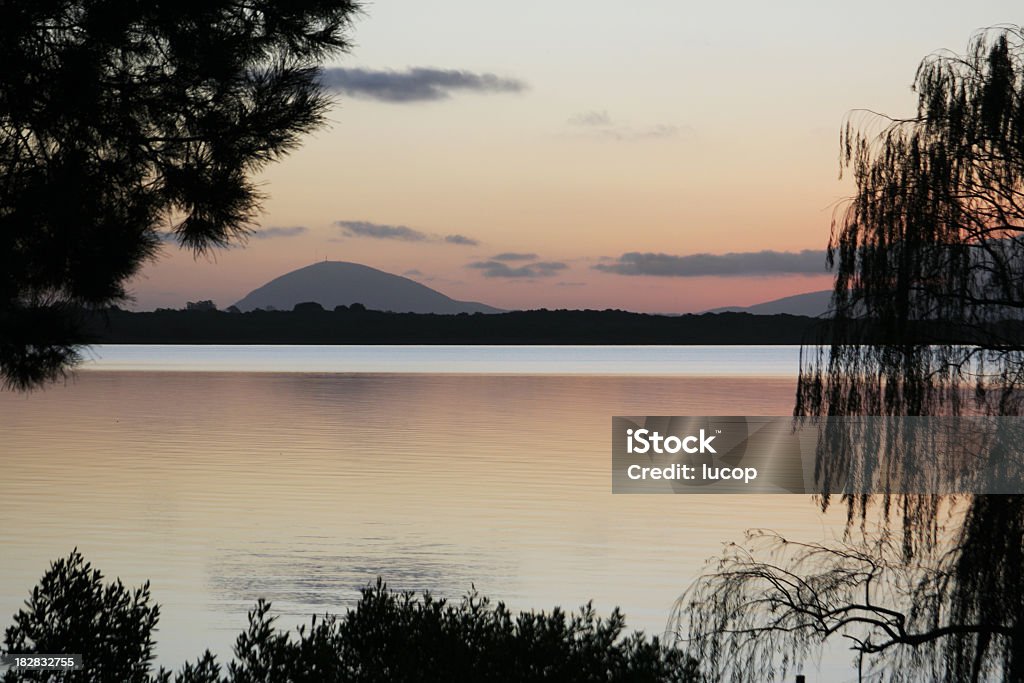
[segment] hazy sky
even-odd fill
[[[862,107],[905,116],[913,111],[912,78],[920,58],[941,47],[962,51],[976,28],[1022,20],[1017,2],[731,2],[532,0],[508,3],[473,0],[369,2],[353,30],[354,50],[325,73],[324,81],[338,93],[330,124],[260,178],[268,197],[258,234],[245,245],[198,260],[172,245],[132,283],[136,308],[181,307],[186,300],[213,298],[223,308],[273,277],[322,259],[353,261],[411,277],[458,299],[473,299],[502,307],[580,307],[682,312],[758,301],[829,287],[823,256],[834,205],[853,190],[838,178],[838,131],[848,110]]]

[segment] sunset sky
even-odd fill
[[[368,4],[353,29],[353,52],[328,67],[323,80],[338,95],[329,126],[260,178],[267,198],[257,234],[244,246],[197,259],[172,244],[133,281],[134,308],[182,307],[186,300],[211,299],[224,308],[271,278],[322,259],[353,261],[412,278],[455,298],[475,300],[505,308],[614,308],[658,312],[687,312],[725,305],[744,305],[830,286],[823,255],[833,210],[853,186],[838,179],[838,131],[848,111],[861,107],[903,116],[913,112],[912,78],[920,58],[941,47],[962,51],[977,28],[1022,20],[1018,2],[730,2],[527,0],[515,3],[395,0]]]

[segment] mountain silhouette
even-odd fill
[[[822,290],[782,298],[744,307],[733,306],[712,309],[706,312],[712,313],[743,312],[759,315],[766,315],[785,314],[817,317],[826,313],[830,307],[832,290]]]
[[[322,261],[285,274],[252,291],[234,305],[242,311],[261,309],[291,310],[297,303],[316,302],[329,310],[337,306],[361,303],[369,309],[383,311],[446,314],[469,313],[498,313],[502,310],[481,303],[458,301],[408,278],[392,274],[360,264],[340,261]]]

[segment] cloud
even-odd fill
[[[560,262],[538,262],[516,267],[512,267],[500,261],[491,260],[469,263],[466,267],[480,270],[483,276],[489,278],[534,278],[551,277],[568,268],[567,264]]]
[[[308,232],[308,228],[304,226],[291,226],[289,227],[271,227],[254,230],[249,235],[250,238],[257,239],[268,239],[297,236]]]
[[[246,233],[244,237],[249,239],[264,240],[294,237],[308,233],[309,229],[304,226],[298,226],[280,227],[275,226],[271,227],[254,229]],[[180,247],[180,240],[174,232],[161,231],[157,233],[157,239],[161,243]],[[219,249],[228,250],[245,248],[244,239],[223,245]]]
[[[328,68],[321,71],[320,82],[325,87],[351,96],[393,103],[408,103],[444,100],[450,98],[453,92],[460,91],[483,93],[516,93],[524,91],[527,87],[526,83],[518,79],[498,76],[491,73],[475,73],[469,71],[414,67],[402,71],[353,68]]]
[[[379,224],[363,221],[344,221],[340,220],[335,222],[336,226],[343,228],[344,233],[353,237],[368,237],[378,239],[387,239],[414,242],[425,241],[429,238],[427,234],[403,225],[393,225]]]
[[[463,246],[476,246],[480,244],[478,240],[461,234],[451,234],[444,236],[425,232],[403,225],[393,225],[381,224],[365,221],[337,220],[334,225],[341,228],[343,235],[349,237],[362,237],[410,242],[417,242],[442,243]]]
[[[580,126],[607,126],[612,125],[612,121],[606,110],[599,111],[593,110],[574,115],[568,121],[569,125]]]
[[[616,125],[594,128],[591,133],[592,136],[615,141],[635,141],[651,139],[662,139],[676,136],[682,130],[679,126],[664,124],[658,124],[639,128],[623,125]]]
[[[452,234],[444,237],[444,241],[451,244],[470,246],[476,246],[480,245],[478,240],[459,234]]]
[[[630,140],[659,139],[674,137],[685,129],[678,126],[669,124],[657,124],[639,128],[623,127],[617,127],[606,132],[607,136],[613,139],[626,141]]]
[[[504,252],[491,257],[491,260],[496,261],[521,261],[536,260],[538,259],[538,255],[534,253]]]
[[[413,278],[419,281],[426,282],[433,282],[458,285],[466,284],[464,281],[455,279],[445,278],[427,274],[418,269],[411,269],[402,273],[403,276]]]
[[[567,122],[571,126],[584,129],[579,135],[617,141],[634,141],[648,139],[657,139],[673,137],[681,132],[690,130],[689,127],[684,127],[668,124],[657,124],[641,126],[635,126],[612,119],[606,110],[592,110],[579,113],[569,118]]]
[[[824,250],[805,250],[797,252],[783,252],[766,250],[757,252],[734,252],[716,255],[704,253],[681,256],[658,253],[648,253],[632,252],[623,254],[615,262],[598,264],[592,267],[599,271],[621,275],[675,277],[721,276],[725,277],[779,275],[819,275],[827,273]]]

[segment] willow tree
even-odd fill
[[[798,418],[845,416],[1019,416],[1024,386],[1024,30],[1000,26],[975,35],[966,54],[934,53],[922,62],[913,81],[918,101],[914,117],[897,119],[861,112],[850,116],[840,137],[842,165],[856,180],[856,193],[834,219],[827,257],[835,272],[831,342],[803,349],[795,412]],[[1024,586],[1019,579],[1024,556],[1024,500],[1019,496],[966,496],[912,495],[917,463],[876,473],[883,495],[844,494],[851,538],[862,532],[856,545],[798,546],[778,537],[744,551],[730,552],[685,595],[678,607],[677,624],[697,654],[730,680],[762,680],[761,666],[781,666],[803,657],[826,640],[845,636],[870,668],[880,668],[890,681],[1024,680]],[[824,421],[834,426],[819,443],[817,466],[824,509],[833,503],[829,493],[850,468],[872,468],[880,453],[864,447],[859,422]],[[895,560],[889,532],[901,538]],[[866,530],[878,523],[884,544]],[[885,445],[899,452],[898,432]],[[1019,463],[1021,445],[1009,443]]]
[[[358,5],[351,0],[209,0],[198,2],[123,0],[4,0],[0,10],[0,383],[26,388],[59,376],[77,360],[77,345],[85,340],[78,319],[82,311],[111,305],[126,298],[125,283],[155,253],[164,233],[172,233],[183,247],[199,252],[243,238],[261,200],[251,175],[295,147],[302,136],[322,123],[328,100],[318,81],[318,63],[348,49],[346,34]]]

